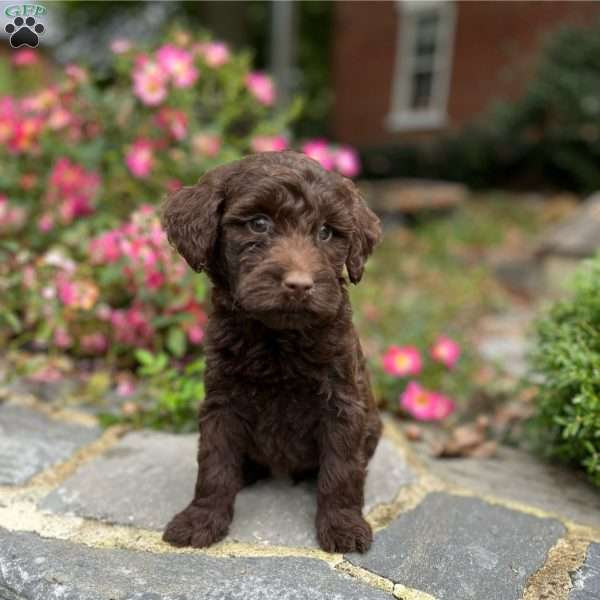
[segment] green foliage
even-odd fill
[[[203,358],[196,359],[181,367],[172,366],[168,355],[164,353],[154,354],[146,350],[138,350],[135,355],[140,365],[138,373],[143,380],[146,398],[134,405],[132,410],[125,410],[118,414],[104,414],[101,418],[102,424],[106,426],[118,423],[124,423],[139,428],[150,428],[180,432],[194,431],[196,427],[198,408],[205,395],[204,385],[202,375],[204,371],[205,363]]]
[[[571,298],[556,303],[546,315],[541,318],[537,324],[533,355],[533,362],[536,375],[540,377],[539,392],[537,398],[537,414],[532,424],[539,446],[547,455],[572,462],[584,468],[593,482],[600,487],[600,253],[592,260],[585,262],[578,272],[574,282],[574,292]]]

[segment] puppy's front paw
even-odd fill
[[[342,553],[355,552],[365,552],[370,548],[373,536],[371,527],[358,511],[344,509],[335,511],[329,511],[317,516],[317,535],[320,546],[327,552],[338,552]]]
[[[223,539],[227,533],[231,518],[222,512],[209,510],[191,505],[175,516],[167,526],[163,535],[163,540],[177,547],[191,546],[197,548],[207,547]]]

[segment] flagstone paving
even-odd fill
[[[392,422],[387,422],[385,435],[373,460],[367,484],[365,513],[375,528],[374,547],[365,555],[326,554],[316,547],[313,527],[315,504],[314,482],[295,485],[284,479],[266,480],[241,491],[236,502],[236,515],[227,540],[207,550],[175,549],[160,541],[160,531],[170,517],[190,500],[195,478],[196,436],[100,429],[60,414],[48,416],[48,407],[0,404],[0,600],[92,600],[301,599],[506,600],[600,600],[600,511],[593,491],[583,481],[517,453],[501,454],[497,461],[439,461],[426,457],[408,446]]]

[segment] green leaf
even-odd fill
[[[171,327],[168,332],[166,343],[168,349],[173,355],[179,358],[185,354],[187,347],[187,342],[185,334],[183,330],[177,327]]]

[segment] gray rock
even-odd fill
[[[335,570],[323,562],[315,559],[291,557],[231,558],[210,557],[202,554],[154,554],[115,549],[96,549],[61,541],[43,539],[33,534],[8,532],[0,528],[0,598],[11,600],[175,600],[383,600],[391,596]]]
[[[549,550],[566,530],[559,521],[538,518],[489,504],[475,498],[453,496],[442,493],[432,493],[413,510],[402,514],[385,529],[377,533],[371,551],[365,555],[351,555],[347,557],[353,563],[394,581],[428,593],[440,600],[516,600],[520,598],[528,577],[542,566]]]
[[[598,600],[600,597],[600,544],[595,543],[589,546],[585,562],[583,566],[571,575],[573,586],[567,600]]]
[[[174,514],[185,507],[192,498],[196,475],[196,459],[197,435],[180,436],[153,432],[135,432],[128,435],[102,457],[80,469],[77,473],[42,501],[41,507],[56,512],[69,512],[115,523],[128,524],[151,529],[162,529]],[[316,494],[314,482],[304,482],[295,486],[287,479],[264,480],[241,491],[236,501],[236,511],[230,534],[231,538],[240,541],[300,546],[317,546],[314,531],[314,519],[316,508]],[[414,481],[415,477],[391,442],[383,439],[370,465],[366,489],[366,510],[378,504],[392,501],[402,486]]]
[[[422,457],[431,471],[448,482],[459,486],[468,488],[480,494],[488,494],[499,498],[513,500],[527,504],[589,526],[600,527],[600,495],[597,489],[587,482],[583,475],[575,473],[570,469],[544,462],[525,452],[506,447],[500,447],[495,457],[487,459],[470,459],[466,458],[446,459],[436,459],[424,453]]]
[[[100,429],[55,421],[35,411],[18,406],[0,405],[0,484],[15,485],[23,484],[36,474],[53,465],[67,459],[80,447],[91,442],[100,435]]]
[[[597,192],[588,198],[585,202],[581,204],[573,214],[559,224],[539,241],[536,251],[538,256],[544,258],[550,255],[577,258],[584,258],[594,255],[600,246],[600,193]]]

